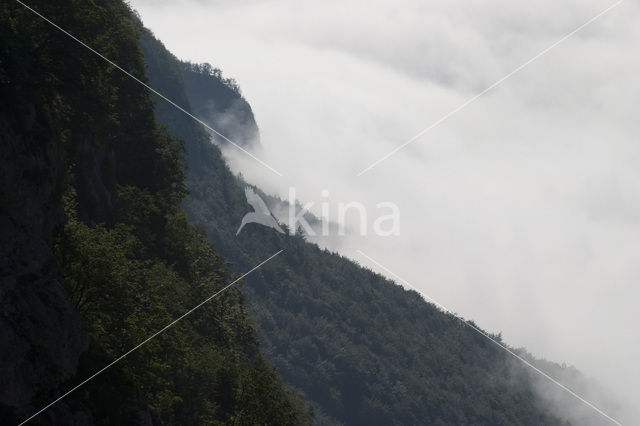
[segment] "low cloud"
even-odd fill
[[[234,169],[266,191],[286,199],[289,186],[296,186],[300,201],[318,200],[325,189],[330,191],[329,202],[360,201],[373,210],[379,201],[393,201],[401,208],[401,235],[393,238],[357,237],[319,241],[365,264],[355,250],[364,251],[444,305],[492,332],[501,332],[506,341],[551,360],[571,364],[603,384],[617,401],[632,406],[638,399],[640,344],[637,338],[640,261],[640,126],[636,110],[640,95],[639,10],[636,3],[625,2],[409,146],[360,177],[355,174],[611,4],[603,1],[536,2],[474,1],[464,3],[447,1],[308,2],[282,1],[216,2],[180,1],[160,4],[147,0],[132,1],[144,21],[178,58],[212,63],[237,80],[252,107],[261,131],[261,157],[286,176],[282,179],[239,152],[225,151]]]

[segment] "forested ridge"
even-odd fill
[[[553,385],[539,393],[540,377],[519,361],[452,315],[424,301],[422,297],[343,257],[306,242],[303,235],[282,235],[258,225],[249,225],[236,237],[235,232],[244,214],[250,210],[243,192],[246,183],[230,171],[217,146],[210,143],[207,132],[195,122],[156,99],[157,118],[185,142],[188,166],[186,183],[189,191],[184,206],[191,220],[201,226],[215,246],[232,264],[233,269],[239,271],[281,249],[285,252],[247,279],[241,290],[246,294],[249,311],[257,326],[262,346],[287,383],[300,390],[313,405],[316,424],[379,425],[398,424],[520,424],[535,425],[570,424],[603,424],[607,423],[582,403]],[[208,72],[212,66],[190,67],[188,73],[201,72],[199,82],[209,81],[187,91],[184,83],[187,78],[183,65],[147,30],[142,41],[151,84],[163,92],[175,94],[190,109],[190,92],[198,93],[200,103],[209,94],[215,100],[215,92],[209,92],[210,87],[223,87],[226,83],[220,74]],[[523,356],[558,377],[565,377],[578,387],[585,385],[585,379],[574,369],[535,359],[523,350],[516,350]],[[199,117],[216,128],[215,114]],[[239,139],[234,142],[245,144],[247,140]]]
[[[420,296],[343,257],[306,242],[303,235],[283,235],[251,223],[236,237],[241,217],[250,210],[243,191],[246,183],[230,171],[217,145],[201,125],[18,4],[9,1],[0,5],[0,200],[0,348],[0,424],[17,424],[276,252],[282,254],[38,416],[35,424],[195,424],[282,425],[292,424],[401,425],[444,424],[599,424],[599,417],[567,417],[566,412],[585,408],[571,396],[555,406],[539,394],[536,376],[507,353],[451,315],[424,301]],[[189,111],[247,148],[259,142],[257,123],[237,84],[211,65],[181,62],[163,47],[124,2],[63,0],[58,2],[32,1],[29,5]],[[518,353],[557,376],[564,374],[576,385],[585,381],[576,370],[536,359],[520,349]],[[544,388],[550,397],[559,398],[557,387]]]
[[[201,232],[188,223],[180,204],[185,195],[183,145],[156,122],[148,90],[18,4],[11,1],[0,6],[0,72],[2,147],[2,255],[3,354],[0,369],[3,379],[0,419],[1,424],[16,424],[114,360],[235,279]],[[264,360],[240,292],[232,287],[34,419],[39,424],[301,424],[310,420],[309,408],[284,387],[273,367]],[[124,2],[31,2],[32,7],[144,81],[146,67],[138,44],[143,28]],[[55,346],[70,347],[67,353],[58,354]],[[16,343],[17,353],[5,353]]]

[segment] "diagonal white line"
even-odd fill
[[[104,60],[112,66],[119,70],[164,100],[202,125],[234,146],[279,176],[284,175],[236,143],[195,116],[149,85],[133,75],[79,39],[50,20],[20,0],[15,0],[21,5],[72,39],[80,44],[84,47]]]
[[[200,303],[146,339],[141,342],[137,345],[80,383],[59,397],[26,419],[19,424],[20,426],[28,422],[58,402],[117,363],[159,335],[217,296],[232,286],[236,283],[256,270],[284,251],[280,250],[250,270],[217,292],[210,296]]]
[[[365,168],[359,172],[356,176],[360,176],[398,152],[413,142],[426,133],[439,125],[478,99],[498,86],[518,72],[542,56],[598,19],[602,16],[621,4],[625,0],[619,0],[608,7],[549,46],[492,84],[482,91],[468,99],[460,105],[447,113],[430,125]]]
[[[522,362],[526,365],[552,382],[609,420],[617,425],[622,426],[621,423],[610,416],[590,402],[579,395],[549,375],[535,366],[502,343],[496,340],[488,334],[441,304],[421,291],[406,280],[402,278],[392,271],[360,250],[357,250],[358,253],[390,274],[403,283],[417,292],[425,298],[454,317],[486,338]]]

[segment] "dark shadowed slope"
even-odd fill
[[[192,112],[210,126],[216,124],[214,128],[236,144],[245,147],[251,147],[259,144],[259,132],[250,106],[241,95],[239,87],[233,79],[223,78],[220,70],[208,64],[194,64],[182,61],[181,65],[184,84],[184,89],[192,108]],[[225,139],[213,135],[221,143],[226,143]]]
[[[13,1],[0,5],[0,211],[0,425],[19,423],[231,282],[234,278],[200,232],[188,223],[180,205],[184,195],[182,145],[157,124],[148,90]],[[231,288],[34,419],[34,424],[80,425],[183,424],[301,424],[309,420],[305,407],[286,390],[275,371],[261,356],[256,334],[246,312],[241,292]],[[65,0],[56,2],[32,1],[30,5],[144,81],[145,66],[138,42],[143,28],[123,1],[91,2]]]

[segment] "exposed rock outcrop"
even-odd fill
[[[54,398],[60,391],[59,386],[75,374],[80,356],[88,347],[88,335],[84,332],[80,318],[71,304],[66,290],[57,278],[53,248],[56,231],[64,220],[59,201],[60,195],[59,145],[55,140],[48,139],[38,124],[38,109],[34,105],[21,123],[6,117],[0,117],[0,207],[0,347],[12,349],[0,353],[0,373],[3,383],[0,387],[1,423],[22,419]],[[70,421],[75,417],[65,412],[65,404],[60,404],[52,414]],[[82,416],[84,422],[88,416]]]

